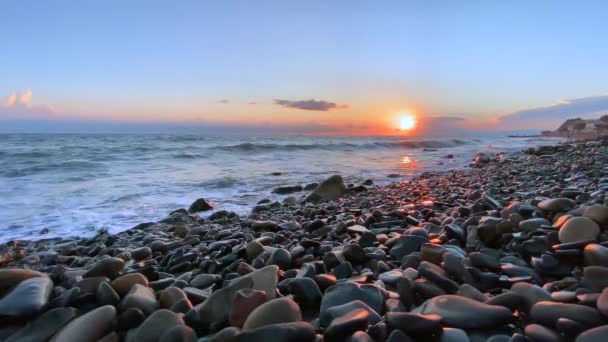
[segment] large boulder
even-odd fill
[[[339,175],[333,175],[321,183],[305,198],[304,202],[311,202],[326,201],[335,200],[346,194],[347,188],[341,176]]]
[[[203,198],[200,198],[191,204],[188,210],[191,213],[203,211],[207,211],[213,209],[213,205],[210,202]]]

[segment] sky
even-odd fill
[[[190,125],[258,131],[313,133],[394,134],[402,113],[412,113],[418,120],[417,132],[457,129],[501,130],[529,128],[552,129],[568,117],[595,117],[608,111],[608,26],[605,22],[608,5],[605,1],[271,1],[65,1],[8,0],[0,2],[0,131],[18,131],[30,128],[85,131],[97,127],[117,127],[124,123],[152,127]]]

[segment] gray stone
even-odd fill
[[[0,295],[4,294],[6,291],[11,289],[21,282],[27,279],[34,277],[46,277],[45,273],[42,273],[32,270],[17,268],[11,268],[7,269],[0,269]]]
[[[203,198],[200,198],[191,204],[188,210],[191,213],[212,210],[213,206],[210,202]]]
[[[53,283],[49,277],[34,277],[22,281],[11,291],[0,300],[0,317],[4,317],[19,318],[34,315],[40,312],[47,303],[53,288]]]
[[[339,175],[334,175],[320,183],[312,192],[312,193],[305,198],[305,202],[328,201],[335,200],[346,194],[347,188],[341,176]]]
[[[522,308],[524,312],[529,312],[532,306],[538,302],[543,301],[551,301],[551,294],[543,288],[532,284],[520,282],[515,284],[511,287],[511,291],[521,296],[522,298]]]
[[[347,281],[348,282],[339,283],[331,287],[326,290],[321,303],[319,319],[320,321],[325,323],[331,321],[331,314],[327,311],[331,308],[358,300],[362,301],[372,309],[379,314],[383,314],[384,304],[384,297],[381,290],[374,285],[368,284],[359,284]]]
[[[96,300],[99,305],[116,305],[120,300],[119,296],[110,285],[106,282],[101,282],[98,287],[96,293]]]
[[[175,327],[185,326],[185,323],[179,315],[167,309],[160,309],[151,314],[137,329],[135,333],[135,337],[134,341],[140,341],[153,342],[160,341],[163,334]]]
[[[52,309],[42,314],[6,339],[5,342],[30,342],[47,341],[70,321],[75,318],[77,313],[76,309],[69,307],[71,308],[58,308]]]
[[[293,300],[288,297],[284,297],[271,300],[259,306],[250,313],[243,325],[243,330],[250,330],[273,324],[296,322],[302,320],[302,315],[299,307]]]
[[[564,212],[569,210],[577,204],[573,200],[566,198],[556,198],[554,199],[550,199],[542,201],[538,203],[538,207],[541,209],[552,212]]]
[[[501,326],[510,322],[514,319],[511,311],[504,307],[490,305],[478,302],[469,298],[452,295],[441,295],[428,300],[411,312],[426,314],[435,314],[440,316],[443,324],[453,327],[464,329],[480,329]]]
[[[84,278],[95,277],[106,277],[111,278],[123,269],[125,265],[125,260],[118,258],[111,257],[109,258],[105,258],[100,260],[90,269],[83,275]]]
[[[604,321],[599,311],[593,308],[584,305],[560,303],[546,301],[542,301],[535,304],[532,307],[530,311],[530,317],[532,321],[549,327],[555,327],[556,323],[559,318],[566,318],[579,323],[588,328],[601,325]]]
[[[73,320],[69,323],[54,336],[51,342],[63,342],[86,341],[95,341],[106,335],[112,328],[112,324],[116,314],[116,309],[110,305],[106,305],[91,311]]]
[[[590,244],[585,246],[583,254],[584,260],[585,265],[590,266],[599,266],[608,267],[608,248],[598,244]]]
[[[293,322],[291,323],[273,324],[258,328],[241,332],[236,337],[236,342],[265,342],[269,341],[276,342],[290,342],[294,341],[303,342],[315,342],[315,331],[313,326],[307,322]]]
[[[380,315],[373,309],[363,302],[359,300],[355,300],[345,304],[332,307],[327,310],[327,315],[325,315],[323,320],[319,322],[321,326],[327,326],[336,318],[344,315],[352,311],[359,310],[363,310],[368,313],[368,317],[370,324],[374,324],[380,321],[381,319]]]
[[[608,325],[604,325],[599,327],[587,330],[582,333],[576,338],[575,342],[603,342],[608,341]]]
[[[585,217],[573,217],[568,220],[560,229],[558,233],[559,241],[562,243],[569,243],[588,240],[596,240],[600,232],[599,225],[589,218]]]
[[[156,299],[154,292],[151,288],[145,287],[139,284],[135,284],[123,299],[120,305],[122,310],[125,310],[129,308],[137,308],[141,310],[144,314],[149,315],[158,309],[159,305]]]

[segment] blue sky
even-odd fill
[[[33,119],[43,116],[71,119],[222,122],[239,123],[297,124],[389,126],[400,111],[413,112],[422,119],[435,116],[460,117],[490,126],[499,118],[515,113],[517,120],[507,120],[510,127],[529,126],[521,112],[569,103],[560,117],[554,108],[544,122],[556,122],[568,115],[596,115],[571,104],[600,99],[599,110],[608,110],[608,53],[606,16],[608,4],[601,1],[457,1],[177,1],[7,1],[0,3],[0,98],[5,98],[0,113],[13,119]],[[330,110],[304,110],[278,105],[279,101],[305,101],[311,99],[337,104]],[[11,95],[18,97],[29,94],[29,101],[7,103]]]

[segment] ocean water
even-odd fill
[[[552,139],[509,138],[504,134],[480,134],[472,136],[437,137],[318,137],[222,138],[193,135],[142,135],[0,134],[0,242],[16,239],[33,239],[62,236],[91,236],[101,229],[116,233],[132,227],[139,223],[162,219],[172,210],[187,207],[197,198],[204,197],[215,203],[217,209],[224,209],[246,214],[261,198],[280,199],[286,196],[271,194],[272,189],[278,186],[318,182],[334,174],[341,174],[347,182],[357,183],[369,178],[380,184],[403,180],[426,171],[443,171],[467,166],[477,152],[514,152],[529,146],[556,143]],[[400,174],[400,178],[387,178],[388,174]],[[48,229],[48,234],[40,234],[42,229]]]

